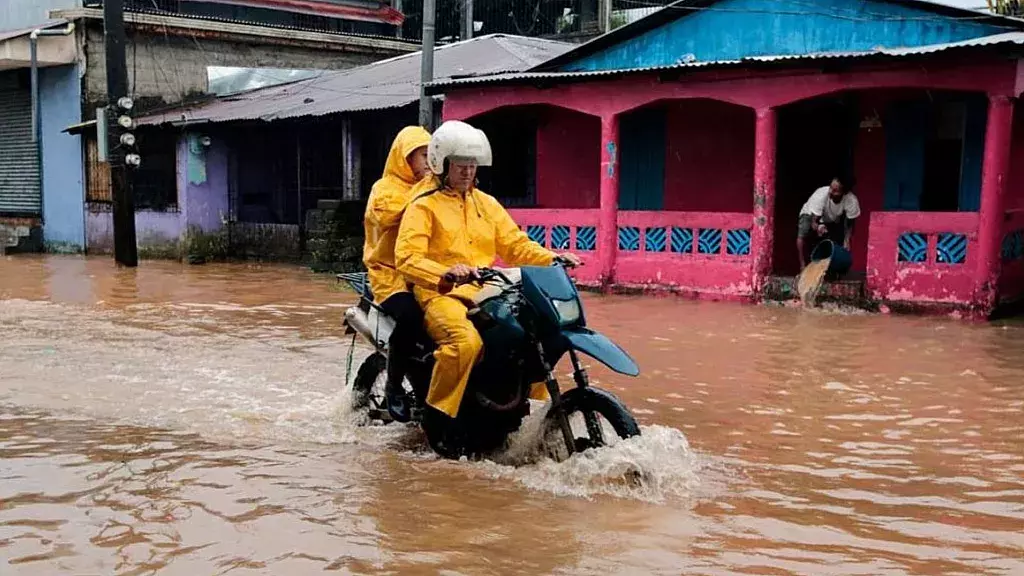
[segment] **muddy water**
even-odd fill
[[[351,295],[337,290],[332,279],[291,267],[233,265],[192,267],[146,262],[136,270],[116,271],[107,259],[19,258],[0,259],[0,558],[3,574],[542,574],[1024,574],[1024,324],[969,325],[940,319],[913,319],[658,299],[586,297],[589,322],[632,351],[645,373],[638,379],[621,378],[595,367],[594,378],[630,403],[643,425],[643,438],[559,465],[538,461],[519,467],[438,461],[428,454],[414,428],[359,426],[345,408],[344,386],[348,343],[338,324]],[[625,468],[643,469],[648,483],[636,488],[620,481]]]

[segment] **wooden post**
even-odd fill
[[[419,119],[420,125],[429,131],[433,131],[433,123],[434,117],[432,97],[426,94],[426,84],[433,81],[436,8],[435,0],[424,0],[422,13],[421,60],[420,96],[419,105]]]
[[[772,271],[774,244],[775,184],[776,177],[777,111],[773,108],[764,108],[756,110],[755,131],[754,183],[753,198],[753,220],[751,236],[751,248],[753,259],[753,282],[752,289],[756,295],[762,292]]]
[[[990,95],[985,137],[979,218],[979,252],[976,271],[976,281],[978,289],[978,302],[987,314],[996,307],[998,295],[997,290],[1001,263],[1001,248],[1005,210],[1005,197],[1009,172],[1012,137],[1013,99],[1003,95]]]
[[[110,130],[110,173],[112,189],[113,212],[114,252],[116,262],[126,267],[136,267],[138,261],[135,224],[135,213],[131,169],[127,166],[120,138],[126,129],[118,125],[118,129]],[[126,59],[126,37],[123,10],[123,0],[104,0],[104,37],[108,103],[115,111],[112,115],[115,119],[129,112],[118,105],[121,99],[128,96],[128,81]]]
[[[615,114],[602,117],[601,143],[600,212],[598,230],[598,243],[597,247],[600,265],[600,278],[602,286],[607,287],[613,283],[616,263],[618,241],[617,218],[619,195],[619,167],[618,163],[619,151],[619,117]]]

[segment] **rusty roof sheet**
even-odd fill
[[[853,51],[782,55],[755,56],[734,60],[681,62],[675,65],[625,69],[569,72],[551,72],[529,71],[518,73],[508,73],[461,79],[440,80],[427,84],[427,92],[431,94],[442,94],[448,90],[471,86],[511,84],[539,81],[580,81],[593,78],[675,70],[727,68],[742,67],[768,63],[802,63],[826,60],[853,60],[875,58],[897,58],[932,54],[941,52],[986,47],[1008,47],[1024,45],[1024,32],[1009,32],[956,42],[903,48],[880,48],[869,51]]]
[[[313,78],[221,97],[204,103],[166,110],[139,118],[138,125],[213,123],[247,120],[271,121],[292,118],[320,116],[337,113],[387,109],[405,106],[419,100],[421,53],[417,52],[342,71],[327,71]],[[499,34],[493,34],[435,48],[434,77],[443,80],[455,78],[523,71],[570,49],[572,45],[556,41]]]

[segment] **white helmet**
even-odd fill
[[[428,164],[432,172],[440,176],[444,171],[445,160],[466,161],[475,161],[478,166],[490,166],[492,161],[491,148],[487,136],[480,130],[460,121],[446,121],[433,133],[428,148]]]

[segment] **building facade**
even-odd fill
[[[1024,177],[1015,158],[1024,154],[1024,119],[1014,113],[1024,81],[1018,62],[1022,23],[922,2],[763,0],[683,1],[521,74],[455,81],[431,88],[445,94],[445,118],[482,122],[500,115],[517,124],[534,123],[536,154],[495,161],[531,164],[537,194],[530,207],[516,210],[515,216],[531,236],[552,247],[580,251],[590,263],[578,272],[580,280],[606,286],[655,288],[715,299],[756,299],[768,295],[774,280],[797,273],[797,215],[809,195],[836,175],[855,174],[862,211],[855,230],[853,275],[873,301],[918,308],[959,309],[982,316],[1022,295],[1020,235],[1024,232]]]
[[[54,3],[45,20],[0,34],[0,227],[0,241],[9,249],[68,251],[106,251],[112,243],[109,181],[106,165],[98,162],[94,127],[80,128],[95,116],[96,108],[106,104],[106,81],[101,2]],[[410,52],[416,47],[391,36],[373,36],[337,31],[362,26],[392,27],[402,19],[384,3],[327,0],[301,3],[305,7],[322,4],[326,13],[305,23],[285,4],[254,0],[250,2],[161,2],[152,10],[126,11],[128,81],[139,114],[207,97],[209,77],[207,67],[220,66],[272,69],[345,69]],[[144,157],[136,182],[136,201],[143,211],[180,211],[176,198],[178,138],[140,135]],[[40,139],[33,143],[30,44],[33,30],[70,31],[67,36],[38,36]],[[350,24],[327,25],[325,19]]]

